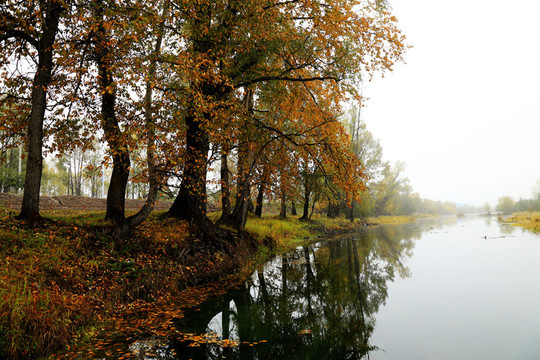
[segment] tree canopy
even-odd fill
[[[404,39],[386,3],[373,0],[292,0],[229,0],[209,1],[177,0],[146,1],[80,0],[51,0],[26,3],[9,0],[0,5],[0,70],[2,139],[19,136],[28,153],[22,217],[36,217],[39,213],[39,191],[44,151],[54,151],[60,156],[78,148],[89,149],[106,145],[108,152],[98,166],[111,166],[106,217],[114,223],[118,234],[124,234],[147,217],[161,188],[179,183],[179,190],[168,216],[206,225],[208,173],[218,163],[222,164],[221,189],[226,204],[236,181],[234,207],[226,210],[222,220],[240,230],[244,228],[252,188],[258,187],[262,194],[283,199],[298,197],[297,187],[303,185],[305,203],[323,188],[327,200],[339,195],[351,202],[360,200],[365,187],[366,169],[373,166],[352,145],[348,129],[339,121],[345,103],[361,99],[357,84],[379,72],[390,71],[406,50]],[[142,169],[141,175],[149,185],[147,204],[136,217],[125,218],[124,209],[127,184],[134,166]]]

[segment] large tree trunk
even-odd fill
[[[195,109],[190,109],[190,113],[186,117],[186,146],[184,170],[181,186],[178,194],[173,204],[168,212],[168,216],[190,221],[195,220],[202,220],[206,218],[206,190],[207,168],[207,159],[209,148],[209,136],[207,131],[196,117],[194,113]]]
[[[348,214],[348,219],[352,222],[354,222],[354,202],[355,204],[354,200],[351,199],[351,202]]]
[[[234,209],[227,223],[231,225],[238,230],[244,230],[248,215],[249,206],[249,202],[251,194],[250,187],[250,181],[248,176],[244,176],[244,177],[240,182],[239,187],[236,198],[235,205]]]
[[[122,222],[125,218],[125,199],[127,184],[129,179],[130,159],[129,152],[125,143],[122,138],[123,136],[115,112],[115,105],[116,99],[115,84],[111,73],[112,63],[111,54],[109,46],[109,36],[104,25],[104,5],[102,0],[96,2],[94,11],[96,19],[99,23],[95,35],[96,44],[95,47],[95,53],[96,63],[98,67],[99,84],[102,95],[101,114],[102,127],[112,155],[113,161],[113,168],[107,195],[107,206],[105,218],[116,223]]]
[[[37,71],[34,78],[31,99],[31,110],[28,127],[27,137],[28,155],[26,167],[25,181],[21,211],[18,218],[23,219],[30,219],[39,218],[39,200],[43,162],[42,150],[43,144],[43,124],[46,108],[46,101],[47,89],[51,81],[51,77],[53,65],[53,48],[59,23],[60,15],[64,10],[60,1],[50,0],[47,4],[47,11],[43,28],[42,38],[39,40],[38,55],[38,64]]]

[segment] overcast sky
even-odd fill
[[[382,144],[385,158],[391,161],[404,161],[407,165],[406,175],[415,191],[425,198],[481,205],[488,201],[494,206],[499,196],[508,195],[515,199],[532,197],[532,187],[540,177],[540,19],[540,0],[526,0],[516,2],[493,0],[390,0],[401,29],[413,47],[405,56],[406,64],[400,64],[383,78],[379,76],[364,86],[364,94],[369,100],[361,115],[368,128]]]

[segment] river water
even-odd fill
[[[151,358],[168,359],[404,359],[540,359],[540,236],[512,226],[499,224],[496,219],[481,217],[446,217],[419,221],[413,224],[377,227],[300,248],[271,260],[256,272],[245,284],[190,311],[175,324],[179,332],[186,334],[183,341],[172,341],[160,347]]]

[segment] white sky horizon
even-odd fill
[[[454,2],[426,0],[390,0],[401,29],[407,37],[407,43],[413,46],[405,55],[405,63],[397,64],[393,72],[387,72],[383,79],[379,74],[370,82],[364,84],[364,95],[369,99],[362,111],[362,118],[373,135],[381,141],[385,160],[406,162],[407,166],[405,174],[411,181],[411,185],[423,198],[482,206],[486,201],[495,207],[500,196],[511,196],[514,200],[533,197],[532,189],[540,177],[540,167],[537,158],[540,153],[540,108],[540,67],[536,65],[540,57],[539,27],[537,17],[540,12],[540,2],[528,0],[513,4],[503,0],[458,0]]]

